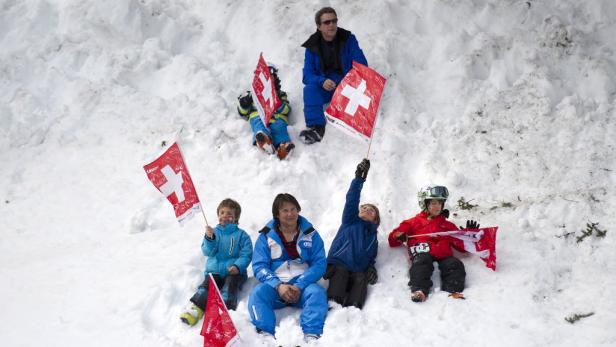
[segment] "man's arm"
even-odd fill
[[[316,64],[319,62],[319,58],[313,53],[308,49],[306,49],[305,54],[303,72],[303,80],[302,80],[305,85],[317,85],[322,86],[326,79],[321,73],[318,65]]]

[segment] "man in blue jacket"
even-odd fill
[[[360,47],[356,38],[350,31],[337,27],[337,15],[334,9],[330,7],[324,7],[315,13],[315,20],[318,30],[307,39],[301,46],[306,48],[303,71],[303,77],[304,89],[303,93],[304,103],[304,115],[307,128],[300,132],[300,138],[304,143],[309,144],[321,141],[325,131],[326,121],[323,110],[323,106],[330,102],[337,85],[350,70],[354,60],[364,65],[369,65]]]
[[[273,219],[261,230],[253,251],[253,273],[260,282],[251,292],[248,303],[248,309],[252,322],[259,333],[271,337],[275,336],[276,318],[274,310],[289,306],[301,308],[300,322],[306,342],[317,339],[321,336],[328,308],[325,290],[317,282],[325,272],[326,261],[323,241],[309,221],[299,215],[301,208],[294,196],[285,193],[276,195],[272,208]]]

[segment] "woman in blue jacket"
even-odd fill
[[[212,274],[228,309],[233,310],[237,309],[237,294],[241,286],[247,280],[247,269],[252,257],[252,242],[249,235],[243,230],[238,227],[239,218],[241,213],[241,207],[237,202],[231,199],[224,199],[217,208],[219,223],[215,228],[206,227],[206,233],[201,245],[203,255],[208,257],[205,270],[205,279],[191,298],[189,308],[179,316],[184,323],[192,326],[196,324],[203,315],[207,301],[209,281],[209,274]]]
[[[356,176],[353,180],[347,193],[345,206],[343,212],[342,223],[329,251],[327,259],[327,270],[324,278],[329,280],[329,286],[327,291],[328,299],[333,300],[343,306],[354,306],[361,309],[365,302],[367,294],[367,285],[376,283],[378,276],[374,265],[378,250],[377,229],[380,222],[380,217],[378,209],[375,205],[369,204],[359,205],[361,191],[370,166],[369,160],[365,159],[357,166]]]
[[[255,277],[261,282],[252,290],[248,303],[248,309],[252,322],[260,333],[271,337],[275,335],[276,318],[274,310],[289,306],[301,308],[300,322],[306,342],[318,339],[322,333],[328,308],[325,290],[317,282],[325,272],[326,261],[323,241],[310,222],[299,214],[301,207],[293,196],[285,193],[276,195],[272,208],[273,219],[261,230],[255,245],[252,262],[252,266]]]

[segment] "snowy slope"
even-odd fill
[[[176,318],[202,278],[204,259],[199,249],[204,222],[198,217],[180,229],[167,202],[149,183],[141,167],[177,137],[211,223],[216,223],[215,207],[222,198],[231,197],[243,204],[240,224],[253,238],[271,215],[271,202],[277,193],[288,192],[298,197],[304,215],[312,221],[329,247],[339,224],[346,191],[358,162],[366,155],[367,147],[329,126],[323,142],[309,147],[298,142],[295,154],[288,162],[265,156],[250,145],[250,128],[235,112],[236,95],[247,89],[259,52],[277,65],[294,109],[289,130],[293,139],[304,127],[301,96],[302,43],[314,30],[313,14],[327,1],[199,1],[136,0],[118,1],[0,0],[0,284],[0,345],[7,346],[195,346],[202,344],[198,328],[187,328]],[[378,204],[382,214],[378,266],[380,281],[371,288],[365,310],[335,308],[329,312],[320,346],[478,346],[615,346],[616,300],[611,297],[616,272],[614,199],[616,127],[616,1],[598,1],[396,1],[343,1],[331,3],[338,11],[340,26],[354,31],[371,66],[388,78],[370,154],[372,166],[361,200]],[[479,259],[461,254],[467,273],[466,301],[453,301],[436,288],[426,304],[410,303],[404,250],[388,248],[386,236],[399,222],[417,213],[416,190],[431,181],[449,186],[452,196],[448,202],[455,223],[477,218],[483,226],[499,225],[497,272],[489,271]],[[298,310],[279,310],[278,342],[285,347],[301,343]],[[242,293],[239,311],[231,313],[246,346],[261,345],[246,311],[247,294],[256,281],[251,279]],[[587,223],[597,223],[608,235],[575,241]],[[570,325],[564,317],[591,311],[595,314]],[[456,202],[462,197],[478,207],[462,211]]]

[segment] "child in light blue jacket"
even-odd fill
[[[231,199],[224,199],[217,208],[219,223],[215,228],[206,227],[206,231],[201,247],[204,256],[208,257],[204,273],[206,278],[191,298],[189,308],[179,316],[184,323],[192,326],[196,324],[203,315],[207,301],[209,281],[209,274],[211,273],[219,289],[228,309],[233,310],[237,308],[237,296],[242,284],[247,280],[247,268],[252,258],[252,242],[248,234],[237,226],[241,212],[241,207],[237,202]]]

